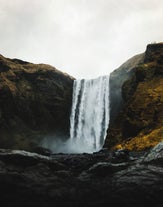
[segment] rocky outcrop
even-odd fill
[[[120,144],[116,147],[122,148],[125,147],[131,150],[141,150],[155,146],[159,142],[163,140],[162,125],[163,127],[163,46],[163,43],[153,44],[148,45],[143,59],[140,59],[137,64],[128,69],[133,72],[130,77],[123,83],[122,88],[122,95],[124,103],[122,109],[117,111],[118,112],[112,121],[108,130],[108,134],[105,145],[110,147],[118,143]],[[128,140],[124,142],[124,140]]]
[[[138,153],[123,151],[124,150],[111,152],[104,150],[100,152],[92,154],[69,155],[59,154],[48,156],[43,156],[36,154],[18,150],[14,151],[8,150],[0,150],[0,177],[1,207],[12,206],[18,207],[22,206],[26,207],[35,206],[43,207],[58,206],[77,206],[81,207],[102,206],[112,206],[139,207],[162,206],[163,182],[163,168],[162,164],[163,158],[163,143],[161,143],[150,151],[147,151],[143,153]]]
[[[69,129],[69,116],[71,107],[72,93],[73,78],[68,75],[63,73],[51,66],[43,64],[34,64],[16,59],[10,59],[6,58],[1,55],[0,58],[0,148],[23,149],[30,150],[37,145],[41,138],[48,134],[58,134],[62,137],[68,137]]]
[[[116,117],[120,111],[123,107],[124,101],[122,95],[122,87],[125,81],[129,79],[134,74],[135,70],[135,69],[139,64],[143,63],[144,59],[144,53],[142,53],[131,58],[123,64],[117,69],[113,71],[110,75],[110,124],[111,126],[113,122],[114,123]]]

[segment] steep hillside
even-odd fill
[[[162,42],[157,44],[152,44],[148,45],[145,54],[143,62],[140,63],[132,68],[133,73],[129,79],[123,83],[122,90],[122,94],[124,102],[124,106],[118,113],[114,119],[111,123],[108,130],[108,134],[105,145],[111,147],[118,143],[117,147],[120,148],[126,147],[133,150],[140,150],[148,148],[155,145],[163,139],[162,127],[163,125],[163,46]]]
[[[137,66],[142,63],[143,63],[144,59],[144,53],[142,53],[131,58],[123,64],[117,69],[113,71],[110,75],[110,109],[111,107],[110,114],[110,123],[111,125],[114,121],[117,115],[122,108],[124,103],[122,95],[122,87],[123,83],[131,77],[135,70],[136,66]]]
[[[35,146],[35,144],[39,142],[40,138],[48,134],[58,134],[61,136],[68,136],[69,126],[69,115],[71,107],[72,92],[73,78],[63,73],[51,66],[43,64],[34,64],[16,59],[10,59],[6,58],[1,55],[0,58],[0,148],[29,149]]]

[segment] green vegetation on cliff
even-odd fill
[[[135,71],[127,81],[125,81],[122,87],[122,92],[124,103],[122,110],[118,114],[112,124],[110,125],[106,142],[106,146],[112,147],[112,146],[116,145],[116,147],[121,148],[125,147],[129,149],[136,150],[141,150],[155,145],[159,142],[163,140],[162,125],[163,127],[163,43],[157,44],[151,44],[147,46],[143,63],[139,64],[131,70]]]

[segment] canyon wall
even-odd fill
[[[132,64],[134,58],[129,61],[131,61],[131,67],[121,68],[113,72],[111,76],[111,88],[112,94],[111,101],[111,119],[105,144],[109,148],[115,145],[120,148],[124,148],[123,147],[134,150],[140,150],[154,146],[163,139],[163,43],[158,43],[156,44],[150,44],[148,45],[144,55],[143,54],[138,56],[139,58],[136,64]],[[126,70],[129,74],[127,79],[121,82],[121,87],[114,88],[114,85],[119,84],[119,80],[116,78],[112,78],[115,76],[123,77],[123,74],[126,74]],[[117,99],[115,94],[116,94],[118,90],[121,90],[121,95],[118,94]],[[120,106],[117,110],[116,105]]]
[[[73,78],[51,66],[43,64],[34,64],[16,59],[9,59],[0,55],[0,148],[26,149],[27,150],[34,148],[44,136],[52,134],[61,137],[69,137],[69,119],[71,106],[72,94]]]

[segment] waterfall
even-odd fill
[[[70,142],[74,147],[76,152],[94,152],[100,150],[103,146],[109,122],[109,76],[103,76],[96,79],[86,80],[87,79],[77,80],[74,81],[73,90],[73,94],[72,107],[70,119]]]
[[[50,135],[45,137],[42,142],[41,146],[49,149],[55,153],[90,153],[98,151],[102,148],[105,140],[106,134],[107,129],[109,124],[109,76],[103,76],[96,79],[87,80],[85,79],[79,80],[75,80],[73,86],[73,91],[72,106],[70,118],[70,137],[66,140],[62,137],[56,133],[55,136],[53,133],[52,138]]]

